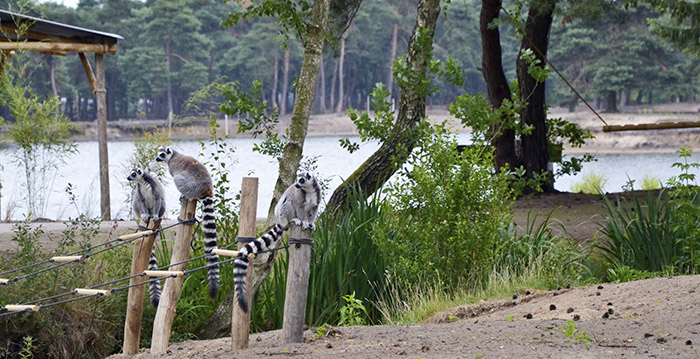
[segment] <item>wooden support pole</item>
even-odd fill
[[[303,339],[303,331],[305,320],[307,298],[310,267],[311,249],[311,245],[307,244],[290,244],[287,281],[283,320],[282,336],[284,343],[300,343]],[[302,240],[308,240],[312,238],[311,234],[311,230],[302,230],[300,226],[292,225],[290,231],[290,239],[294,238]]]
[[[137,285],[129,288],[128,292],[127,307],[124,330],[123,355],[133,355],[138,352],[141,332],[141,323],[144,304],[144,297],[146,286],[137,284],[143,283],[146,279],[141,276],[130,278],[130,285]],[[135,275],[141,273],[147,269],[156,235],[151,230],[149,235],[137,240],[133,244],[131,270],[131,275]],[[149,219],[148,228],[154,229],[160,227],[160,220],[154,223],[153,219]],[[144,234],[144,232],[139,232],[135,234]]]
[[[97,87],[94,73],[88,59],[87,58],[85,54],[85,53],[80,52],[82,53],[78,53],[80,59],[89,82],[93,91],[97,91]]]
[[[232,349],[236,350],[248,348],[249,342],[250,320],[250,312],[252,308],[253,291],[252,290],[252,282],[254,269],[253,264],[254,255],[249,257],[249,265],[246,278],[247,297],[249,305],[249,312],[244,312],[238,304],[238,297],[236,293],[234,296],[232,314]],[[255,228],[257,209],[258,185],[258,178],[252,177],[245,177],[242,179],[241,200],[241,209],[239,215],[239,226],[238,237],[255,237],[257,233]],[[237,245],[239,250],[246,244],[239,241]]]
[[[95,54],[95,67],[96,72],[95,77],[97,87],[94,91],[96,100],[97,108],[98,147],[99,151],[101,199],[101,214],[102,220],[107,221],[111,219],[109,173],[107,141],[107,115],[105,69],[103,54]]]
[[[165,354],[168,346],[172,325],[176,312],[177,303],[184,280],[183,276],[174,278],[167,278],[164,283],[158,307],[154,321],[153,332],[151,344],[151,354]],[[193,224],[181,224],[177,230],[170,263],[178,263],[187,260],[189,255],[191,237],[194,230]],[[180,216],[184,221],[188,221],[194,218],[197,204],[197,200],[185,200],[181,205],[181,209]],[[171,271],[183,271],[186,267],[186,262],[170,267]]]

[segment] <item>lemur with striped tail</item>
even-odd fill
[[[151,217],[155,223],[161,220],[165,212],[165,206],[164,191],[160,182],[155,178],[140,168],[133,168],[126,179],[134,183],[134,187],[132,191],[132,206],[134,215],[142,220],[146,226]],[[149,286],[149,292],[152,305],[157,308],[161,293],[161,287],[159,281],[152,281]],[[155,245],[151,252],[148,267],[149,270],[157,270],[157,261],[155,255]]]
[[[217,248],[217,236],[213,198],[213,186],[211,177],[205,166],[192,157],[184,155],[168,147],[158,149],[156,161],[166,162],[175,184],[181,195],[181,200],[202,200],[202,226],[204,234],[204,248],[206,263],[208,267],[209,295],[213,298],[218,295],[220,274],[218,255],[212,252]]]
[[[234,284],[238,298],[239,305],[244,312],[248,311],[249,306],[246,295],[246,275],[249,265],[248,254],[255,254],[275,248],[282,236],[283,232],[289,228],[290,222],[305,229],[315,229],[314,222],[318,213],[318,208],[322,195],[320,186],[316,178],[307,171],[298,175],[297,181],[284,192],[275,208],[276,223],[269,232],[247,244],[239,250],[239,254],[234,261]]]

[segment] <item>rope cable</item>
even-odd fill
[[[153,278],[142,282],[109,289],[111,293],[127,289],[152,283],[163,279],[175,277],[175,274],[169,276]],[[41,305],[40,308],[46,308],[79,300],[103,295],[101,292],[95,294],[87,295]],[[239,257],[234,257],[214,264],[206,265],[196,268],[182,271],[184,276],[201,270],[234,261]],[[88,287],[90,289],[97,288],[127,280],[141,276],[145,276],[145,272],[136,274]],[[24,303],[24,305],[34,304],[78,293],[74,290],[72,291],[63,293],[49,297],[39,299]],[[204,257],[209,253],[204,253],[206,254],[190,258],[184,261],[159,267],[158,270],[169,268],[180,264],[184,264]],[[0,307],[0,317],[3,317],[27,312],[29,309],[21,311],[11,312],[7,312],[6,307]],[[273,252],[288,248],[288,245],[257,252],[262,253]],[[47,271],[53,268],[79,261],[79,259],[74,261],[62,263],[54,267],[46,268],[39,272]],[[228,248],[236,242],[233,242],[221,248]],[[128,243],[144,236],[122,242]],[[172,227],[172,226],[160,229],[162,230]],[[154,234],[161,230],[155,230]],[[37,273],[31,273],[29,275],[39,274]]]

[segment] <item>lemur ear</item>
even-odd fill
[[[171,154],[172,152],[171,148],[169,147],[168,146],[165,150],[165,151],[167,154]]]

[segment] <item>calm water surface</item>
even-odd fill
[[[42,217],[53,219],[66,219],[84,213],[90,216],[98,216],[100,203],[99,189],[98,150],[96,142],[80,142],[78,146],[78,153],[69,157],[66,165],[60,168],[56,177]],[[568,192],[573,184],[581,181],[582,176],[591,172],[603,176],[607,181],[603,189],[610,192],[621,191],[622,186],[630,179],[635,180],[636,189],[640,187],[644,176],[654,176],[665,182],[669,177],[679,175],[679,170],[670,166],[679,159],[677,154],[599,154],[596,162],[586,164],[582,173],[576,176],[565,176],[556,180],[555,189]],[[241,176],[259,177],[258,217],[266,217],[279,166],[272,159],[252,151],[253,145],[259,140],[235,138],[228,141],[237,150],[226,162],[234,163],[231,187],[231,197],[240,190]],[[318,156],[317,163],[320,176],[330,181],[326,199],[336,187],[377,149],[377,143],[364,144],[358,152],[349,154],[338,145],[339,136],[309,137],[305,144],[304,155],[310,157]],[[129,169],[126,159],[134,152],[133,142],[109,142],[109,155],[111,205],[113,218],[127,219],[129,211],[128,197],[130,193],[126,179]],[[9,210],[14,221],[26,217],[25,192],[22,171],[12,163],[13,148],[0,150],[0,163],[4,167],[0,172],[0,180],[2,184],[0,203],[0,216],[5,219]],[[170,178],[167,174],[164,182],[168,212],[179,209],[178,199],[179,195]],[[202,149],[198,141],[177,141],[172,146],[186,154],[201,158]],[[73,186],[74,192],[77,196],[77,208],[69,203],[68,196],[64,190],[69,183]],[[463,134],[459,139],[466,144],[469,135]],[[691,161],[700,163],[700,156],[694,155]],[[700,176],[700,171],[694,170],[696,174]]]

